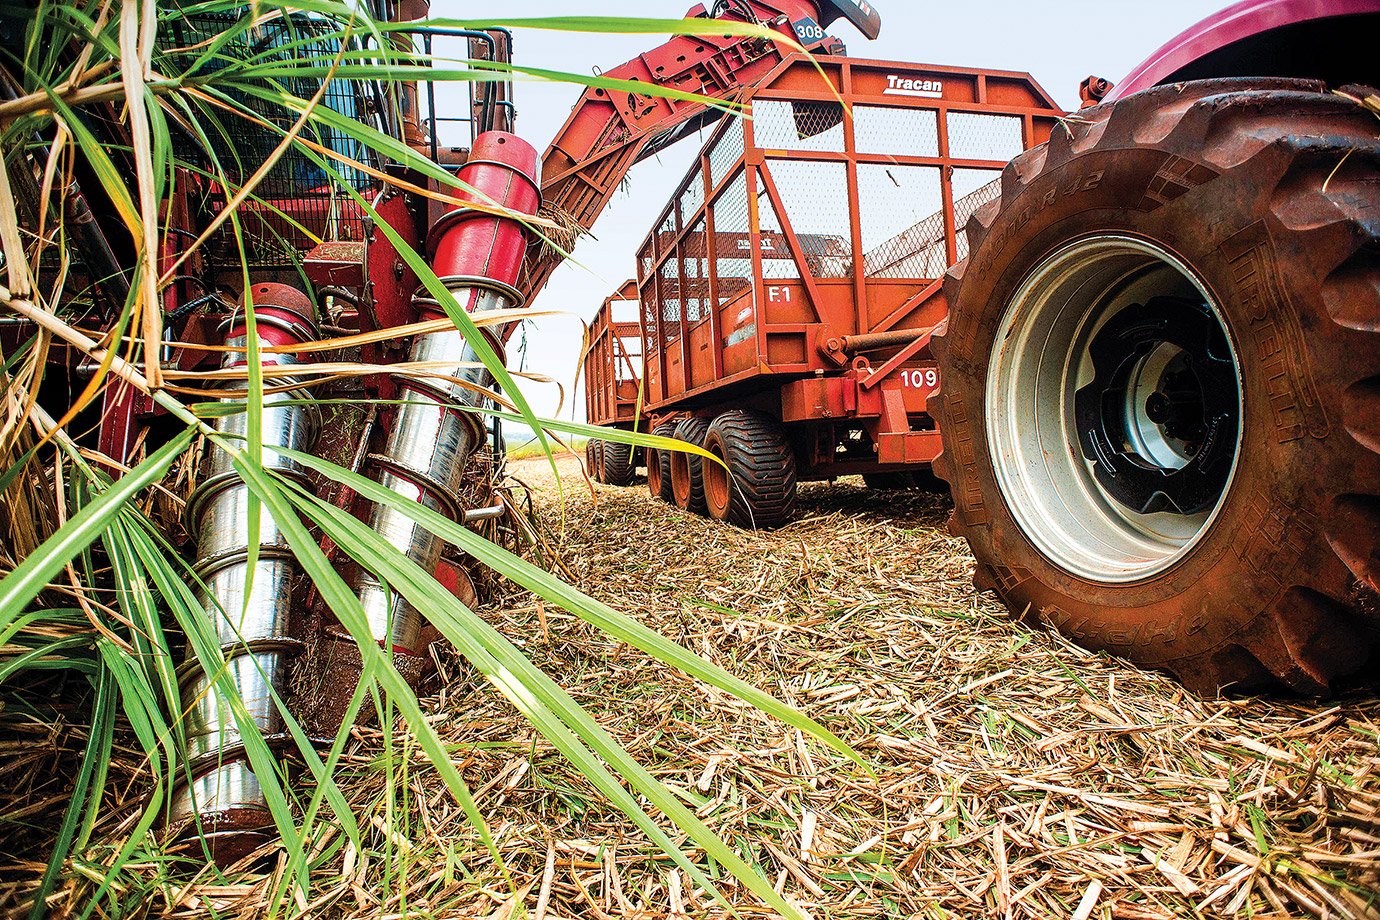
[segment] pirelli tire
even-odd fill
[[[625,487],[632,484],[635,473],[635,464],[634,447],[628,444],[610,441],[603,441],[602,469],[604,482],[611,485]]]
[[[704,515],[707,511],[702,473],[702,462],[700,457],[683,451],[676,451],[671,454],[670,467],[673,503],[681,509]],[[676,424],[674,436],[678,439],[701,448],[710,423],[703,418],[686,417]]]
[[[794,451],[780,422],[764,414],[746,410],[731,410],[715,418],[705,434],[704,448],[723,462],[723,466],[700,459],[708,516],[744,528],[774,529],[790,521],[795,512],[797,479]]]
[[[649,490],[653,497],[659,498],[669,503],[674,503],[671,478],[671,452],[646,448],[647,483]],[[675,423],[663,422],[653,428],[652,433],[659,437],[671,438],[675,436]]]
[[[1048,143],[1021,156],[1002,172],[1000,198],[974,215],[966,229],[971,256],[951,271],[944,287],[952,315],[935,345],[943,382],[936,412],[945,443],[934,470],[951,484],[955,507],[950,527],[973,547],[978,587],[994,589],[1014,612],[1057,628],[1081,644],[1171,672],[1199,692],[1279,686],[1314,695],[1376,672],[1380,569],[1380,119],[1314,81],[1259,79],[1196,82],[1158,88],[1082,112],[1056,127]]]

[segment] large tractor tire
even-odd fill
[[[1278,686],[1319,694],[1351,675],[1373,675],[1380,599],[1380,119],[1309,80],[1202,81],[1159,88],[1080,113],[1057,127],[1049,143],[1022,155],[1003,172],[1000,198],[968,222],[970,258],[952,270],[944,289],[952,311],[945,336],[934,339],[943,382],[938,414],[945,446],[935,468],[953,487],[952,531],[967,538],[977,559],[977,584],[995,590],[1014,612],[1056,627],[1083,645],[1171,671],[1198,692]]]
[[[780,423],[764,414],[743,410],[731,410],[715,418],[705,434],[704,448],[723,462],[724,466],[700,459],[707,513],[710,517],[745,528],[775,528],[787,523],[794,514],[796,501],[796,472],[794,452]]]
[[[699,514],[706,513],[701,457],[677,450],[671,454],[670,475],[674,504],[682,509]],[[674,435],[678,439],[702,448],[709,423],[702,418],[688,417],[677,423]]]
[[[625,487],[631,485],[635,475],[634,450],[633,445],[605,440],[603,444],[603,481],[612,485]]]
[[[653,497],[659,498],[669,503],[674,501],[671,477],[671,468],[672,452],[646,448],[647,485]],[[655,436],[671,438],[675,436],[675,425],[671,423],[662,423],[654,428],[652,432]]]

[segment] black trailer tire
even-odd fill
[[[1083,645],[1172,672],[1200,693],[1281,685],[1303,693],[1323,693],[1353,675],[1372,676],[1380,624],[1380,174],[1380,122],[1360,106],[1312,81],[1262,79],[1177,83],[1084,111],[1003,171],[1000,200],[978,212],[967,225],[970,258],[950,271],[945,290],[951,312],[946,333],[934,339],[943,382],[937,412],[945,447],[934,467],[951,484],[955,506],[950,528],[974,549],[978,586],[994,589],[1014,612],[1056,627]]]
[[[765,414],[744,410],[731,410],[716,418],[705,433],[704,448],[723,462],[723,466],[701,459],[701,468],[708,516],[745,528],[776,528],[790,521],[795,512],[797,479],[794,451],[780,423]]]
[[[652,496],[670,503],[674,502],[671,477],[671,452],[650,448],[646,448],[647,484]],[[654,427],[652,432],[655,436],[670,438],[675,436],[675,423],[664,422]]]
[[[670,459],[670,475],[674,504],[681,509],[704,515],[707,511],[704,495],[704,485],[702,475],[702,462],[700,457],[681,451],[674,451]],[[677,423],[674,436],[678,439],[699,447],[703,447],[704,437],[710,425],[702,418],[688,417]]]
[[[625,487],[632,484],[635,472],[633,452],[633,446],[625,443],[610,441],[605,441],[603,448],[603,468],[604,482],[611,485]]]

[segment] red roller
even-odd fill
[[[451,280],[485,280],[512,288],[516,283],[526,249],[526,227],[518,220],[493,215],[466,207],[472,203],[501,207],[525,215],[535,214],[541,198],[537,179],[539,164],[537,151],[521,138],[505,132],[489,131],[476,138],[468,161],[457,176],[467,187],[456,195],[457,207],[436,221],[427,238],[435,273],[452,288]]]
[[[302,292],[288,285],[275,283],[259,283],[249,289],[252,298],[258,338],[263,345],[275,347],[302,343],[316,339],[315,308],[310,298]],[[245,312],[237,310],[227,327],[227,340],[247,334],[247,318]],[[242,358],[237,364],[245,363]]]

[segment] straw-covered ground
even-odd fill
[[[746,532],[687,515],[650,498],[644,487],[587,490],[567,458],[562,501],[544,460],[514,463],[514,473],[535,488],[542,533],[579,587],[806,712],[849,742],[875,770],[875,778],[807,737],[511,588],[490,603],[484,614],[564,686],[631,752],[812,918],[993,917],[1155,918],[1187,916],[1343,917],[1380,915],[1380,703],[1372,693],[1325,703],[1271,698],[1198,700],[1165,676],[1146,673],[1015,621],[990,597],[973,592],[966,546],[943,529],[949,502],[941,496],[869,493],[853,481],[803,488],[798,522],[772,533]],[[709,918],[726,915],[456,656],[440,655],[444,687],[425,702],[461,767],[513,879],[503,881],[463,813],[419,752],[400,777],[380,767],[378,729],[358,729],[341,780],[369,840],[363,853],[330,831],[317,840],[318,882],[295,915],[345,917]],[[158,883],[148,911],[178,917],[259,916],[273,877],[228,884],[207,870],[195,880]],[[768,916],[751,894],[709,867],[743,917]]]
[[[545,531],[580,587],[800,708],[850,742],[876,770],[876,778],[728,696],[668,670],[561,613],[511,594],[488,614],[637,756],[814,918],[971,917],[1380,916],[1380,704],[1372,693],[1326,703],[1265,698],[1198,700],[1165,676],[1147,673],[1015,622],[993,598],[973,592],[966,546],[943,529],[949,503],[942,496],[870,493],[852,482],[803,488],[799,521],[773,533],[746,532],[687,515],[651,499],[644,488],[599,487],[593,500],[567,459],[563,504],[544,460],[518,463],[514,472],[537,489]],[[457,666],[440,707],[443,732],[468,751],[466,770],[529,910],[536,918],[716,916],[720,913],[506,706]],[[414,868],[409,907],[428,896],[483,914],[508,915],[505,886],[464,881],[458,859]],[[411,831],[418,840],[445,840],[464,820],[429,778],[419,778],[415,791],[433,805]],[[396,896],[380,902],[358,887],[337,902],[361,913],[392,913],[404,905]],[[724,882],[744,916],[762,915],[750,895]]]

